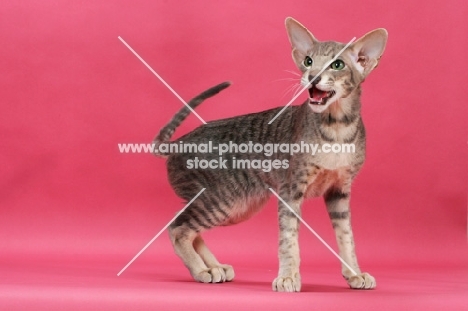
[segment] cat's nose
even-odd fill
[[[314,81],[310,84],[314,85],[318,84],[320,82],[321,78],[322,77],[318,76],[314,79],[314,76],[312,75],[310,75],[308,76],[309,82],[313,80]]]

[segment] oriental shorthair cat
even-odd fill
[[[292,18],[287,18],[285,24],[292,50],[292,59],[302,74],[300,81],[302,87],[310,86],[305,92],[309,96],[303,104],[290,106],[277,116],[282,107],[210,122],[175,140],[170,139],[175,130],[191,111],[186,107],[182,108],[153,140],[156,147],[155,155],[167,158],[168,179],[176,194],[187,202],[193,199],[201,190],[206,189],[169,225],[169,233],[174,249],[196,281],[206,283],[233,281],[234,271],[232,266],[220,263],[206,245],[202,237],[203,232],[214,227],[235,224],[247,219],[260,210],[272,194],[270,187],[285,201],[278,204],[279,239],[279,272],[272,284],[273,291],[296,292],[301,291],[300,260],[298,238],[299,220],[289,207],[300,215],[302,203],[306,199],[320,196],[324,198],[332,226],[335,232],[340,256],[353,270],[342,264],[341,272],[350,287],[356,289],[372,289],[377,285],[374,277],[360,269],[356,256],[350,220],[350,195],[352,183],[364,163],[366,142],[364,125],[361,116],[361,84],[378,64],[386,46],[387,32],[384,28],[373,30],[351,44],[338,55],[346,45],[335,41],[319,41],[301,24]],[[188,152],[172,152],[161,147],[173,143],[206,144],[209,140],[214,146],[222,144],[250,144],[272,145],[301,143],[328,144],[351,144],[355,146],[354,152],[327,153],[323,152],[277,153],[267,157],[264,153],[244,152],[234,149],[220,156],[217,152],[201,152],[193,149]],[[193,109],[204,101],[228,87],[231,83],[225,82],[209,89],[191,100],[188,104]],[[224,167],[208,168],[195,167],[187,165],[193,158],[225,161]],[[247,162],[270,160],[277,164],[268,170],[252,166],[234,166],[233,159]]]

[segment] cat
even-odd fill
[[[190,112],[188,107],[182,108],[160,132],[153,141],[156,147],[155,155],[167,158],[167,169],[169,182],[177,195],[190,202],[204,187],[206,189],[169,225],[169,234],[176,253],[182,260],[195,280],[204,283],[214,283],[232,281],[234,277],[233,266],[219,263],[202,238],[201,233],[216,226],[230,225],[246,220],[262,208],[272,193],[270,187],[299,215],[303,201],[308,198],[323,196],[336,236],[340,256],[357,274],[342,264],[342,274],[352,289],[373,289],[376,285],[375,278],[360,270],[355,253],[349,206],[351,183],[363,165],[365,158],[365,130],[360,113],[361,84],[378,63],[384,51],[388,35],[386,29],[377,29],[368,33],[347,47],[320,75],[316,76],[326,64],[330,62],[345,45],[334,41],[320,42],[306,28],[290,16],[285,22],[295,64],[302,73],[301,83],[304,88],[309,84],[309,98],[301,105],[288,107],[278,115],[282,107],[260,112],[210,122],[171,142],[170,137]],[[210,140],[213,144],[242,143],[276,144],[305,142],[322,144],[329,143],[349,143],[355,146],[355,153],[300,153],[296,154],[276,153],[267,158],[288,165],[269,170],[233,167],[233,160],[266,160],[266,156],[260,153],[244,153],[234,149],[220,156],[217,152],[163,152],[163,145],[170,143],[207,144]],[[279,272],[272,284],[273,291],[296,292],[301,291],[300,263],[298,239],[299,220],[281,200],[278,205],[279,229]],[[192,109],[229,86],[229,81],[213,87],[194,98],[188,104]],[[187,163],[194,158],[225,161],[225,167],[212,169],[188,168]]]

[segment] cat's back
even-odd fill
[[[281,141],[291,125],[291,118],[293,111],[297,110],[299,106],[291,106],[284,110],[272,124],[268,124],[284,107],[279,107],[259,112],[253,113],[217,120],[212,121],[198,127],[192,131],[176,140],[177,141],[190,142],[194,143],[199,142],[205,142],[208,140],[219,143],[240,142],[245,142],[252,141],[261,143]]]

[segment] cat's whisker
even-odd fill
[[[282,97],[281,98],[285,97],[288,93],[293,92],[296,94],[300,88],[301,85],[300,82],[299,83],[295,83],[286,88],[286,89],[283,93]],[[297,81],[296,79],[295,81]],[[293,96],[295,96],[294,94]]]
[[[295,83],[286,88],[285,93],[288,93],[294,90],[297,85],[297,83]]]
[[[286,95],[292,91],[297,92],[297,88],[299,88],[301,83],[302,76],[298,73],[290,70],[284,70],[284,71],[292,74],[298,77],[296,78],[287,78],[275,80],[276,81],[290,81],[297,82],[287,88],[286,89],[283,93],[282,98]]]
[[[293,97],[294,97],[298,94],[296,93],[299,93],[302,88],[302,83],[301,85],[300,83],[296,85],[296,89],[295,89]]]
[[[273,82],[284,81],[297,81],[300,79],[296,78],[281,78],[283,79],[279,79],[273,80]]]
[[[290,91],[291,93],[291,91],[294,86],[294,85],[287,87],[283,92],[280,99],[283,99]]]
[[[300,77],[301,75],[299,73],[289,70],[284,70],[284,71],[292,74]]]

